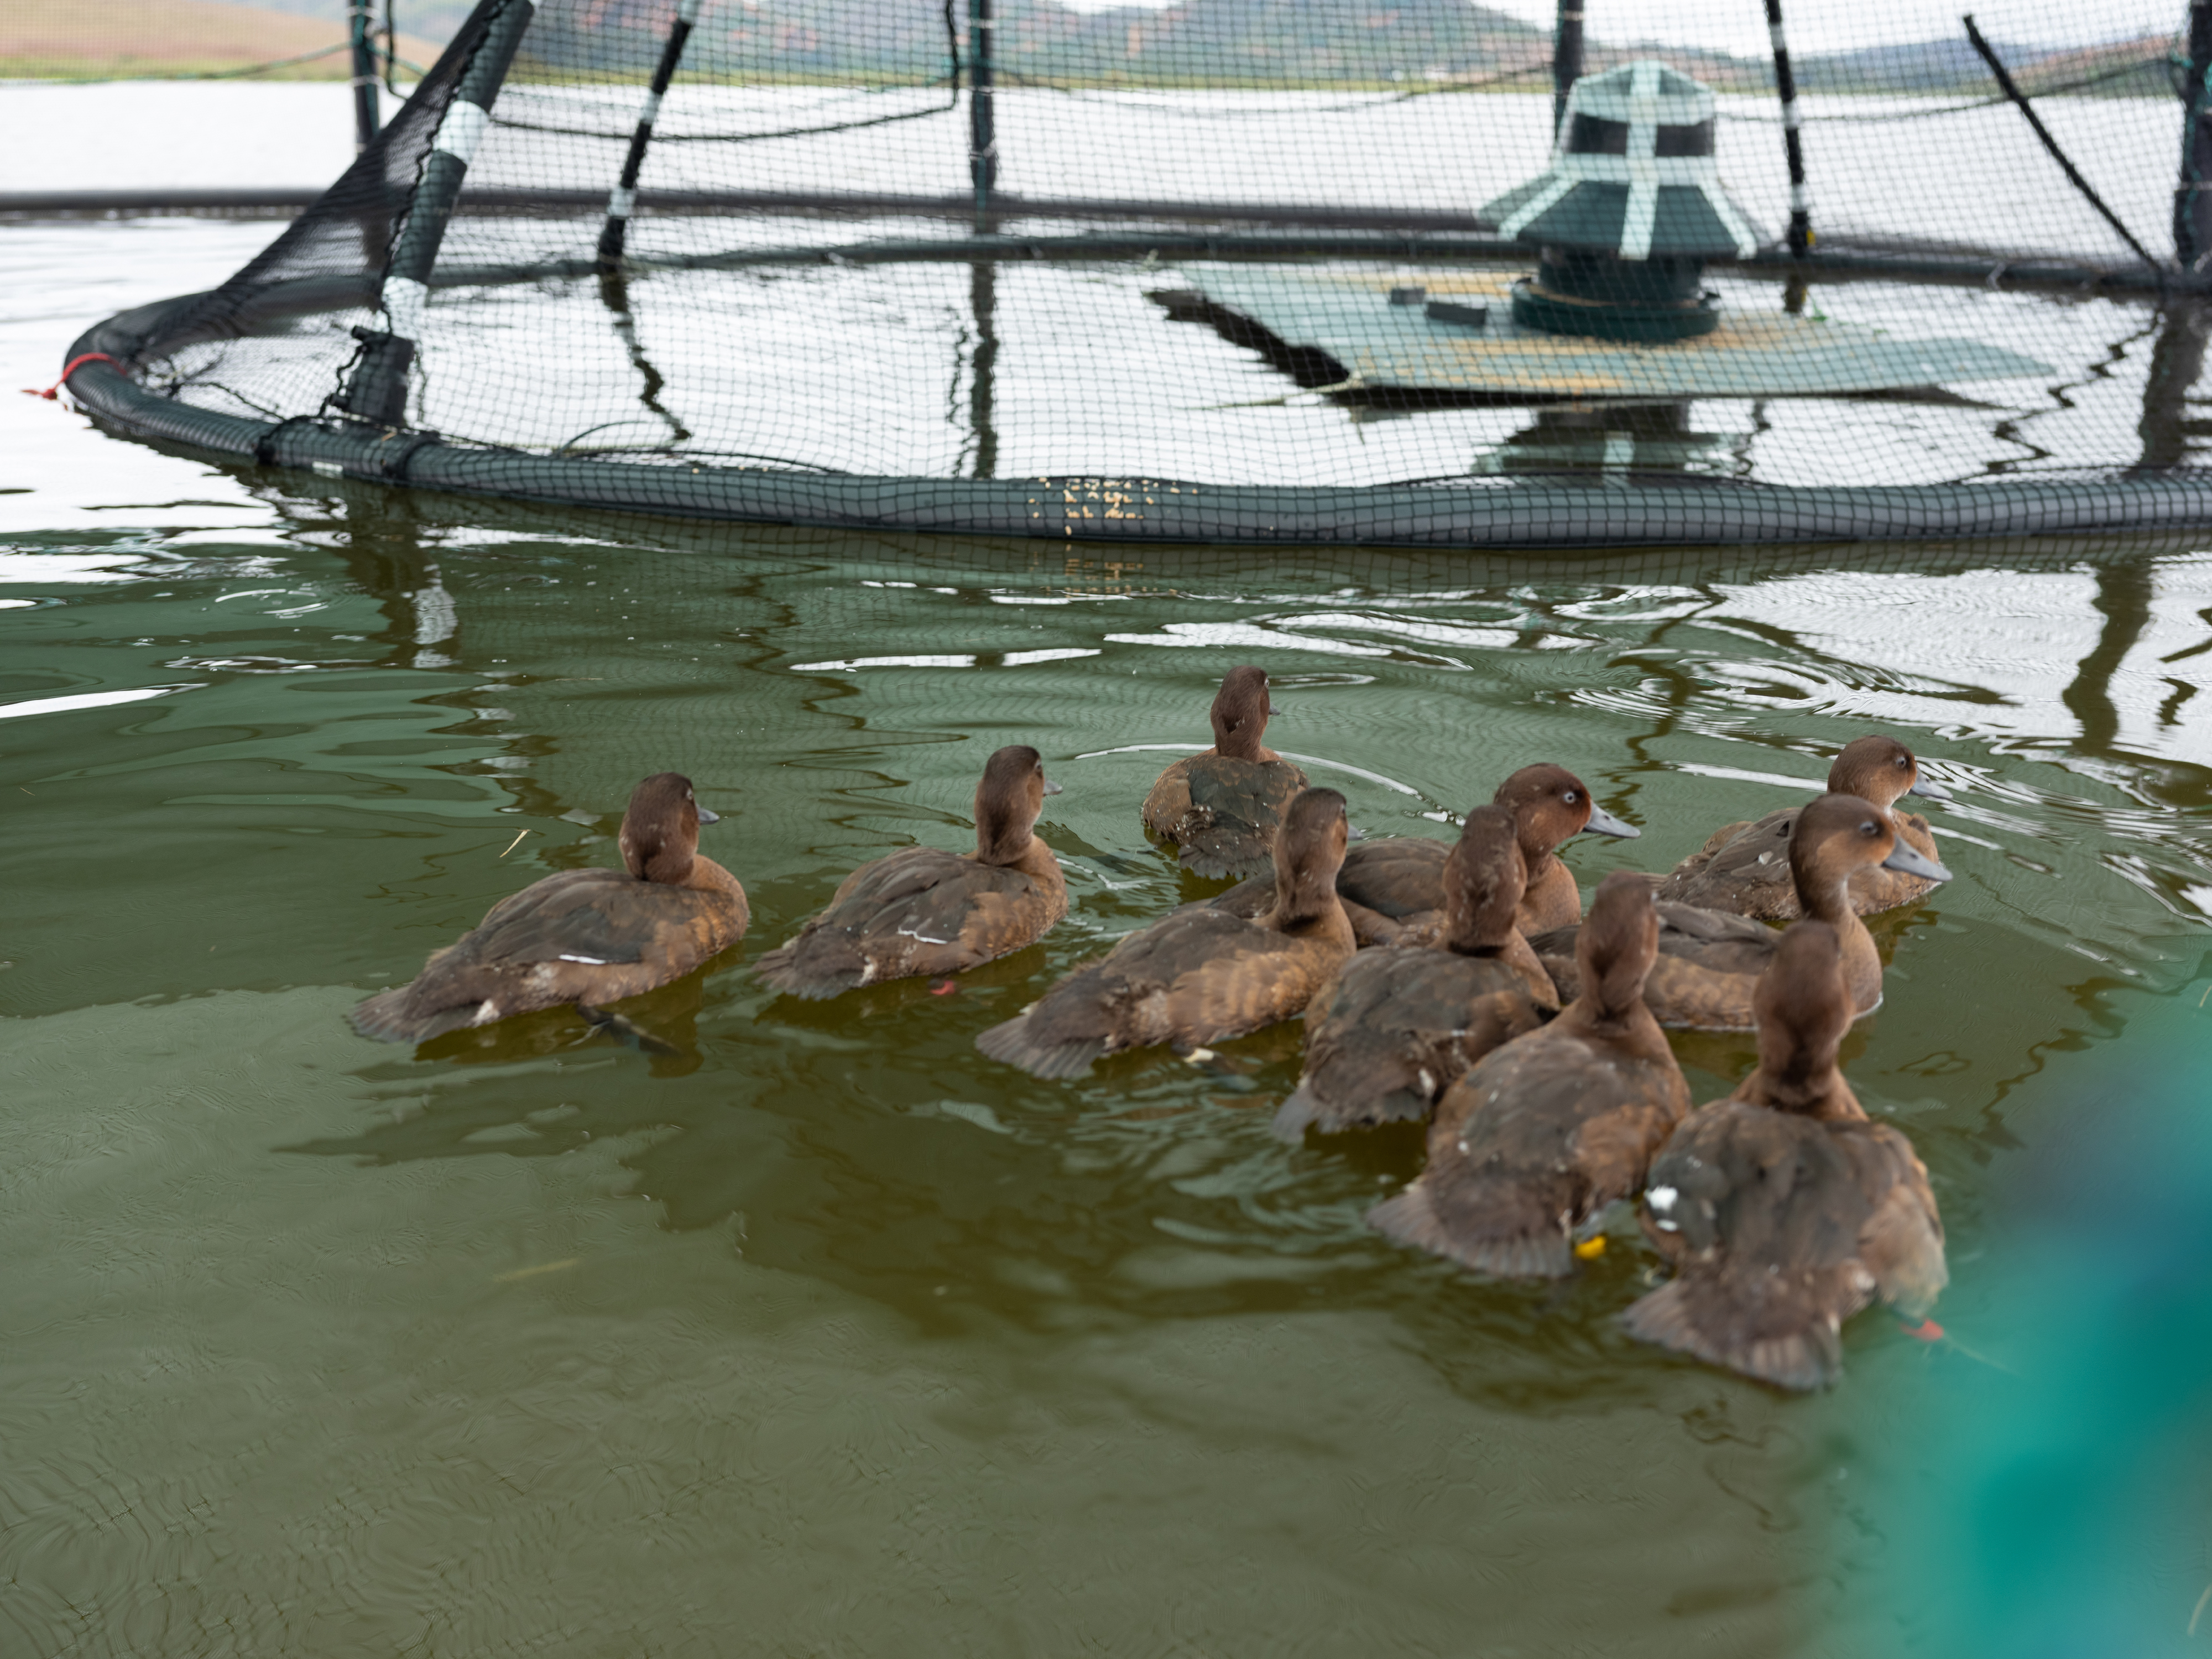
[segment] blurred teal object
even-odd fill
[[[2104,1049],[2105,1079],[2041,1125],[2030,1153],[1997,1177],[1997,1206],[1983,1262],[1969,1272],[1990,1288],[1985,1310],[1974,1313],[1970,1361],[1916,1421],[1899,1466],[1920,1474],[1893,1482],[1880,1516],[1890,1566],[1873,1622],[1904,1621],[1911,1650],[2006,1659],[2116,1659],[2212,1650],[2212,1559],[2206,1544],[2212,1437],[2212,1097],[2203,1057],[2212,1012],[2201,1007],[2198,981],[2130,1019],[2127,1042]]]

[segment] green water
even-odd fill
[[[2130,1048],[2146,1013],[2202,1042],[2212,756],[2195,696],[2212,673],[2212,558],[2184,544],[1855,549],[1547,561],[985,545],[497,517],[362,496],[288,503],[272,531],[22,534],[0,556],[0,1651],[49,1655],[1700,1655],[1906,1652],[1922,1628],[1881,1515],[1934,1480],[1915,1424],[2005,1384],[2021,1329],[1994,1302],[2004,1182]],[[1951,1230],[1950,1342],[1916,1342],[1878,1312],[1849,1328],[1846,1381],[1828,1397],[1791,1399],[1629,1343],[1613,1322],[1653,1270],[1628,1224],[1579,1280],[1555,1291],[1481,1285],[1367,1234],[1363,1210],[1419,1169],[1418,1135],[1283,1147],[1267,1124],[1299,1068],[1295,1026],[1230,1044],[1202,1068],[1153,1051],[1049,1085],[983,1060],[972,1039],[1113,937],[1200,891],[1144,842],[1136,808],[1168,745],[1201,744],[1212,683],[1239,661],[1267,665],[1285,714],[1271,732],[1374,833],[1434,833],[1526,762],[1565,762],[1644,837],[1570,848],[1578,875],[1670,865],[1720,823],[1772,809],[1869,726],[1905,737],[1960,800],[1931,814],[1956,881],[1879,927],[1890,998],[1845,1051],[1860,1096],[1920,1148]],[[677,1054],[641,1054],[553,1012],[405,1050],[354,1038],[341,1013],[548,871],[605,862],[630,785],[672,768],[724,817],[706,844],[750,889],[752,936],[709,970],[624,1006]],[[1021,740],[1065,786],[1041,830],[1069,872],[1069,921],[941,997],[917,981],[803,1006],[765,995],[746,969],[860,862],[916,840],[958,848],[983,757]],[[2153,1626],[2180,1638],[2212,1535],[2202,1517],[2161,1526],[2124,1571]],[[1702,1037],[1680,1049],[1701,1099],[1748,1066],[1746,1042]]]

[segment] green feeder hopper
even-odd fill
[[[1720,324],[1719,298],[1700,286],[1709,260],[1751,257],[1759,237],[1722,188],[1714,157],[1715,100],[1710,88],[1660,63],[1646,59],[1577,81],[1570,90],[1550,162],[1541,174],[1485,205],[1480,213],[1504,234],[1539,249],[1539,270],[1511,288],[1511,313],[1517,325],[1550,333],[1644,343],[1678,341],[1712,332]]]

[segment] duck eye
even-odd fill
[[[1878,834],[1877,826],[1871,821],[1862,821],[1861,833],[1871,838]]]
[[[1579,797],[1577,791],[1570,789],[1564,793],[1562,799],[1565,803],[1571,805],[1577,803]]]

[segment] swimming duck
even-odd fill
[[[981,1033],[975,1044],[984,1054],[1047,1079],[1075,1077],[1103,1054],[1164,1042],[1185,1052],[1297,1015],[1340,963],[1352,955],[1356,941],[1333,888],[1348,836],[1344,798],[1334,790],[1308,788],[1291,799],[1273,848],[1277,900],[1268,913],[1255,921],[1201,906],[1178,910],[1119,942],[1106,957],[1076,969],[1018,1016]]]
[[[1766,920],[1791,921],[1802,915],[1789,873],[1787,849],[1797,809],[1788,807],[1768,814],[1758,821],[1725,825],[1657,884],[1658,898]],[[1848,744],[1834,760],[1827,781],[1828,793],[1856,795],[1889,813],[1905,842],[1931,861],[1939,857],[1926,819],[1893,810],[1893,802],[1908,793],[1944,802],[1953,799],[1946,790],[1920,776],[1917,758],[1905,744],[1887,736],[1869,735]],[[1850,884],[1850,903],[1860,916],[1915,902],[1934,889],[1934,879],[1901,871],[1869,866],[1855,872]]]
[[[1512,814],[1528,874],[1516,922],[1524,935],[1571,924],[1580,918],[1580,894],[1573,872],[1556,854],[1556,848],[1580,832],[1633,840],[1641,831],[1597,806],[1580,779],[1562,766],[1545,763],[1521,768],[1501,784],[1492,802]],[[1351,849],[1337,885],[1362,945],[1398,942],[1434,944],[1440,933],[1445,900],[1441,877],[1452,845],[1423,836],[1377,838]],[[1255,915],[1266,902],[1263,885],[1249,882],[1218,896],[1212,903],[1243,915]]]
[[[1172,763],[1155,781],[1141,810],[1147,835],[1178,849],[1181,861],[1194,873],[1210,878],[1269,875],[1273,869],[1272,846],[1286,804],[1308,782],[1303,772],[1261,743],[1273,708],[1266,671],[1249,665],[1233,669],[1223,682],[1211,708],[1214,747]]]
[[[1808,915],[1831,924],[1839,939],[1855,1017],[1873,1011],[1882,1000],[1881,965],[1871,936],[1849,902],[1849,881],[1855,871],[1879,866],[1938,882],[1951,878],[1947,868],[1905,843],[1887,812],[1860,797],[1831,793],[1797,811],[1786,855],[1801,906]],[[1668,902],[1661,904],[1660,958],[1645,988],[1645,1000],[1662,1025],[1681,1029],[1735,1030],[1753,1029],[1754,988],[1780,945],[1781,934],[1757,921],[1729,913]],[[1576,994],[1575,928],[1565,928],[1536,936],[1529,941],[1565,997]]]
[[[699,827],[719,819],[697,804],[689,779],[664,772],[639,783],[626,809],[617,842],[625,868],[574,870],[549,876],[495,905],[477,927],[453,945],[433,953],[415,981],[365,1000],[348,1014],[355,1030],[379,1040],[419,1042],[456,1029],[566,1004],[598,1004],[639,994],[685,975],[742,938],[750,921],[746,896],[736,878],[696,852]]]
[[[1427,1166],[1415,1182],[1369,1213],[1368,1222],[1397,1243],[1432,1251],[1474,1269],[1504,1277],[1562,1278],[1573,1271],[1572,1233],[1610,1203],[1639,1191],[1649,1160],[1689,1110],[1687,1085],[1659,1026],[1644,1003],[1644,983],[1657,957],[1659,924],[1646,879],[1634,872],[1615,872],[1602,882],[1577,942],[1583,990],[1557,1019],[1492,1051],[1445,1092],[1429,1133]]]
[[[1827,923],[1806,920],[1790,927],[1757,992],[1759,1065],[1729,1096],[1701,1107],[1678,1128],[1652,1163],[1640,1212],[1644,1228],[1678,1275],[1632,1305],[1623,1316],[1630,1334],[1789,1389],[1812,1389],[1831,1384],[1841,1371],[1840,1324],[1878,1298],[1920,1319],[1948,1282],[1943,1230],[1924,1167],[1898,1129],[1870,1121],[1837,1066],[1838,1047],[1853,1017],[1838,934]]]
[[[1296,1141],[1310,1126],[1330,1133],[1389,1121],[1425,1121],[1442,1092],[1486,1053],[1543,1023],[1559,1008],[1557,994],[1515,923],[1526,870],[1512,816],[1500,806],[1485,805],[1470,812],[1442,872],[1446,902],[1440,949],[1397,945],[1361,951],[1344,963],[1307,1009],[1304,1074],[1273,1121],[1276,1134]]]
[[[881,981],[923,975],[953,974],[1033,944],[1062,918],[1068,909],[1063,874],[1053,853],[1031,833],[1046,798],[1061,788],[1046,779],[1039,753],[1018,744],[997,750],[988,763],[975,796],[975,850],[963,855],[929,847],[910,847],[860,867],[844,880],[823,913],[810,919],[791,940],[759,957],[756,969],[765,982],[785,994],[817,1000]]]

